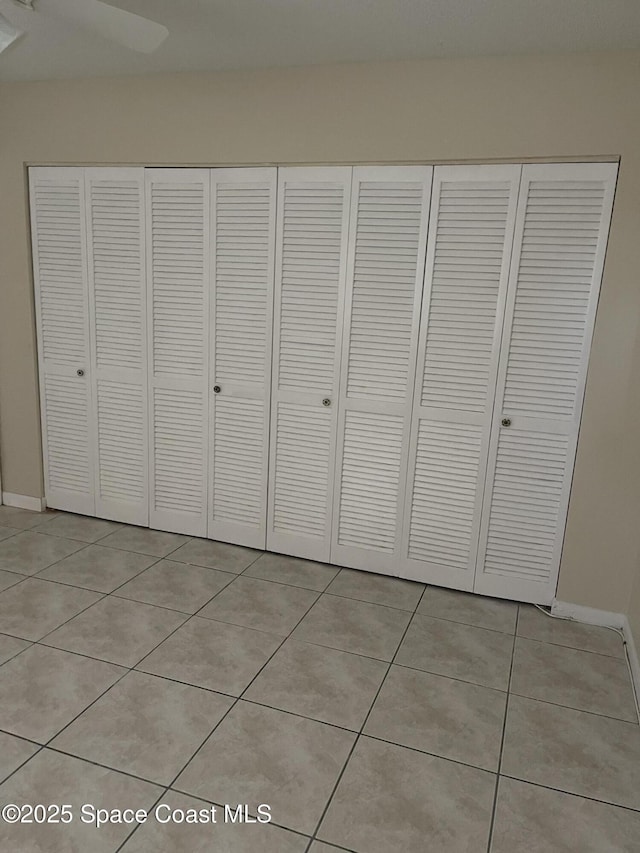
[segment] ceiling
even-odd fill
[[[248,69],[347,62],[565,52],[640,48],[640,0],[113,0],[113,5],[159,22],[170,30],[169,38],[151,55],[138,54],[71,23],[59,14],[56,0],[35,0],[32,12],[9,0],[0,0],[0,13],[26,34],[0,55],[0,81],[32,80],[207,70]]]

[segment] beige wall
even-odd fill
[[[640,108],[640,53],[351,65],[245,73],[154,76],[136,78],[0,85],[0,421],[4,490],[41,496],[42,480],[26,204],[24,163],[73,163],[226,164],[280,162],[449,161],[622,155],[622,162],[604,285],[599,309],[558,595],[561,599],[607,610],[622,611],[628,607],[640,546],[640,454],[637,447],[640,422],[640,348],[635,348],[640,310]]]

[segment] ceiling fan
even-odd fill
[[[78,25],[137,52],[150,53],[156,50],[168,36],[167,28],[153,21],[113,6],[101,0],[46,0],[57,13]],[[7,19],[0,15],[0,51],[18,38],[22,33],[11,24]],[[27,0],[13,0],[37,14],[40,0]]]

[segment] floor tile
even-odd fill
[[[425,615],[446,619],[466,624],[513,634],[515,630],[518,605],[512,602],[459,591],[435,587],[428,587],[417,609],[418,613]]]
[[[0,632],[9,634],[25,639],[38,640],[101,598],[99,593],[28,577],[23,582],[0,593]]]
[[[0,540],[8,538],[15,535],[21,531],[22,529],[8,526],[0,525]]]
[[[359,730],[387,671],[387,664],[382,661],[288,639],[249,688],[244,698],[266,705],[350,729]]]
[[[593,853],[636,853],[640,848],[640,813],[502,777],[499,784],[491,853]]]
[[[123,599],[108,597],[46,638],[46,644],[125,666],[133,667],[137,663],[189,617],[173,611]]]
[[[56,512],[38,512],[2,505],[0,508],[0,524],[4,526],[23,529],[29,529],[39,525],[55,516]]]
[[[117,596],[173,609],[193,614],[236,577],[230,573],[167,560],[162,560],[146,570],[117,590]]]
[[[612,657],[517,637],[515,649],[510,689],[512,693],[561,705],[633,722],[638,722],[631,682],[626,661]]]
[[[50,743],[52,747],[88,760],[168,786],[233,704],[233,699],[212,692],[139,672],[130,672]]]
[[[517,631],[518,635],[527,638],[617,657],[624,657],[624,649],[621,637],[617,632],[607,628],[589,625],[574,621],[547,616],[534,606],[520,605]]]
[[[162,792],[161,787],[46,749],[32,758],[0,787],[0,801],[11,803],[71,804],[74,821],[67,824],[14,824],[0,823],[0,850],[26,853],[113,853],[131,832],[133,826],[129,824],[108,823],[98,828],[80,819],[82,805],[89,804],[106,809],[151,808]]]
[[[496,777],[490,773],[404,748],[362,737],[358,742],[318,832],[319,839],[337,844],[360,853],[386,853],[396,850],[406,853],[423,853],[428,850],[456,853],[485,850],[488,839]]]
[[[416,614],[397,654],[395,663],[501,690],[507,690],[513,645],[513,636],[463,624]]]
[[[509,698],[501,771],[503,774],[582,796],[604,801],[617,805],[640,809],[640,726],[622,721],[515,696]]]
[[[0,669],[0,728],[44,744],[86,708],[125,673],[123,668],[43,646],[33,645]]]
[[[338,848],[332,845],[327,844],[323,842],[314,841],[309,850],[309,853],[344,853],[344,848]]]
[[[150,820],[138,829],[122,848],[123,853],[221,853],[305,853],[309,838],[266,824],[240,824],[224,823],[224,814],[221,806],[215,806],[215,825],[178,823],[174,822],[162,823],[157,820]],[[194,809],[199,812],[207,808],[207,803],[170,790],[155,808],[163,822],[175,809],[186,813]]]
[[[188,621],[139,664],[136,669],[238,697],[281,643],[281,639],[260,631],[197,617]]]
[[[4,570],[0,570],[0,592],[12,586],[25,579],[25,575],[12,572],[8,572]]]
[[[202,617],[219,620],[260,630],[282,636],[289,634],[318,597],[318,593],[314,591],[241,576],[225,589],[198,614]]]
[[[0,783],[4,780],[22,764],[35,754],[39,748],[38,746],[25,740],[0,731]]]
[[[111,592],[157,561],[158,557],[104,547],[100,545],[90,545],[39,573],[39,577],[107,593]]]
[[[355,735],[340,729],[290,714],[241,701],[231,711],[174,784],[177,789],[219,803],[247,803],[253,811],[258,803],[270,804],[273,822],[304,833],[311,833],[319,820],[354,741]]]
[[[226,543],[200,538],[195,538],[182,546],[170,556],[173,560],[211,568],[215,568],[229,572],[239,573],[256,560],[262,552],[257,550]]]
[[[68,513],[61,513],[54,518],[44,522],[38,527],[38,532],[85,542],[86,543],[93,543],[122,527],[121,524],[93,517]]]
[[[364,729],[365,734],[492,771],[497,772],[506,706],[506,694],[480,686],[394,665],[389,672]]]
[[[318,644],[383,660],[390,661],[395,653],[410,618],[409,613],[393,608],[353,600],[324,594],[296,629],[293,635],[295,639]]]
[[[102,546],[120,549],[160,557],[164,557],[178,548],[183,544],[189,541],[189,537],[179,534],[165,532],[142,527],[124,526],[100,540]]]
[[[364,571],[343,569],[327,589],[328,593],[355,599],[389,606],[412,611],[415,609],[425,587],[424,584]]]
[[[261,556],[244,571],[244,575],[307,588],[323,592],[340,570],[338,567],[326,564],[275,553],[267,552]]]
[[[22,651],[30,646],[31,642],[2,634],[0,634],[0,664],[2,664]]]
[[[23,531],[15,536],[0,542],[0,568],[28,575],[32,575],[84,547],[84,543],[78,541],[45,535],[41,533],[32,531]]]

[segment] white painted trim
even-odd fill
[[[637,707],[640,708],[640,658],[636,644],[627,615],[623,615],[623,632],[626,645],[627,654],[632,681],[636,696]]]
[[[607,627],[611,627],[622,630],[627,616],[621,613],[606,611],[562,601],[555,599],[552,604],[551,608],[551,612],[553,616],[568,618],[588,624]]]
[[[46,508],[46,499],[42,498],[5,492],[2,492],[2,499],[0,502],[8,506],[40,512],[43,512]]]

